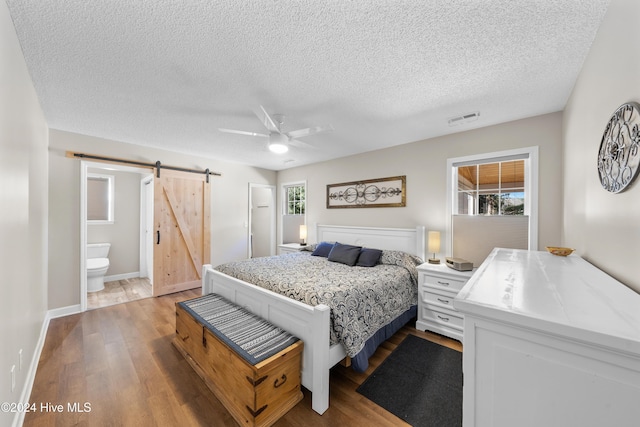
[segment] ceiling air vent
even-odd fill
[[[472,112],[474,113],[470,113],[455,117],[448,119],[448,122],[449,126],[455,126],[472,122],[478,119],[478,118],[480,114],[479,112]]]

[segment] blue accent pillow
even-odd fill
[[[328,260],[331,261],[340,263],[351,266],[355,265],[360,254],[362,248],[361,246],[357,246],[342,244],[336,242],[333,248],[328,256]]]
[[[334,244],[326,242],[322,242],[317,245],[317,246],[315,250],[313,251],[311,255],[314,256],[328,257],[329,253],[330,253],[334,246]]]
[[[357,261],[356,265],[364,267],[372,267],[376,265],[379,261],[382,254],[382,250],[366,248],[362,248]]]

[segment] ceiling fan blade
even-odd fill
[[[304,129],[295,130],[287,133],[288,136],[293,139],[304,137],[316,134],[328,132],[332,131],[335,129],[330,125],[326,126],[317,126]]]
[[[266,128],[271,132],[276,132],[280,133],[280,129],[276,123],[266,111],[262,105],[258,105],[260,107],[253,111],[259,119]]]
[[[303,141],[294,139],[289,139],[289,144],[292,146],[308,149],[310,148],[313,149],[317,148],[315,146]]]
[[[236,130],[231,129],[219,128],[218,130],[222,132],[236,134],[251,136],[265,137],[269,137],[269,135],[265,134],[246,131]]]

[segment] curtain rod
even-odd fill
[[[100,156],[82,153],[70,152],[65,153],[67,157],[84,159],[99,160],[115,163],[119,163],[154,168],[156,169],[157,177],[160,177],[160,169],[165,169],[206,175],[206,181],[209,182],[209,175],[218,176],[222,176],[222,174],[218,172],[213,172],[208,169],[204,170],[200,170],[164,165],[159,161],[152,163],[144,162]]]

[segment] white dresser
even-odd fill
[[[640,295],[614,279],[576,255],[560,257],[544,252],[503,249],[495,249],[480,267],[455,299],[454,306],[464,314],[463,366],[464,376],[463,403],[463,423],[464,427],[539,426],[640,426]]]
[[[472,271],[460,271],[454,270],[444,264],[433,264],[425,263],[418,266],[419,281],[418,286],[418,311],[416,325],[416,329],[431,331],[462,341],[463,331],[463,315],[454,309],[453,302],[455,297],[472,275]]]

